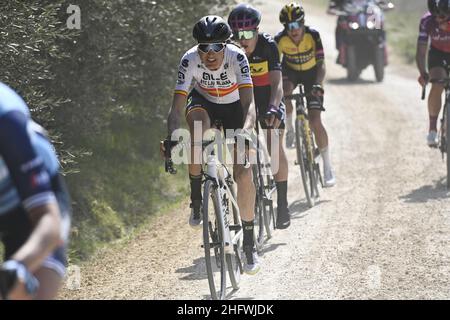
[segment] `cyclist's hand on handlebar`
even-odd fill
[[[322,97],[324,95],[324,91],[323,87],[319,84],[316,84],[312,86],[311,94],[316,97]]]
[[[279,124],[280,126],[279,119],[278,121],[274,114],[271,113],[271,114],[268,113],[265,118],[265,120],[266,124],[269,129],[274,128],[278,128]]]
[[[280,125],[284,115],[284,110],[280,108],[278,108],[273,105],[269,105],[269,109],[265,115],[265,121],[268,127],[271,128],[277,129]]]
[[[18,296],[16,297],[18,298],[32,297],[36,294],[39,287],[39,282],[28,270],[25,265],[17,261],[13,260],[10,260],[3,263],[0,267],[0,298],[4,300],[9,299],[13,294]]]
[[[419,84],[423,87],[424,87],[428,84],[429,80],[429,74],[427,73],[424,73],[420,74],[420,75],[418,79]]]
[[[168,136],[165,140],[161,141],[160,142],[160,152],[163,159],[170,159],[171,157],[171,152],[172,148],[178,144],[178,141],[172,141],[170,136]]]
[[[164,141],[160,141],[160,154],[163,159],[165,159],[165,151],[166,153],[165,145],[165,141],[163,140]]]

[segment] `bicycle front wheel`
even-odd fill
[[[228,205],[231,212],[232,217],[229,217],[230,225],[230,230],[231,238],[237,238],[233,245],[234,254],[226,253],[226,259],[230,281],[234,290],[238,290],[239,288],[240,277],[243,272],[242,265],[241,257],[243,237],[243,233],[240,218],[238,212],[230,202],[228,199]],[[229,185],[230,192],[235,200],[236,198],[236,194],[234,190],[233,185]]]
[[[300,167],[301,176],[307,202],[310,208],[314,207],[315,202],[314,193],[314,186],[315,182],[313,170],[312,165],[308,159],[307,150],[312,146],[307,146],[306,141],[306,137],[303,126],[300,120],[296,119],[295,121],[296,141],[297,163]]]
[[[221,218],[219,192],[212,181],[209,180],[205,183],[203,195],[203,239],[205,255],[205,261],[211,297],[214,301],[218,299],[222,300],[225,298],[226,290],[226,274],[225,247],[223,233],[223,224],[219,222]]]

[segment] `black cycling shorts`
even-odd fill
[[[311,95],[311,91],[316,79],[317,73],[317,68],[315,67],[305,71],[297,71],[290,68],[287,65],[283,64],[283,81],[287,80],[293,83],[295,89],[300,83],[304,86],[305,94],[306,92],[307,108],[310,109],[315,109],[325,111],[323,105],[324,101],[323,97],[316,97]]]
[[[428,69],[431,70],[432,68],[439,67],[446,69],[446,65],[450,65],[450,53],[444,52],[437,49],[431,46],[430,47],[428,55]]]
[[[209,101],[200,94],[194,89],[191,92],[188,97],[188,103],[186,109],[185,115],[197,109],[201,109],[206,110],[208,114],[211,121],[212,126],[216,120],[222,121],[221,122],[224,130],[229,129],[237,130],[238,129],[242,129],[244,124],[243,114],[243,110],[241,104],[239,100],[233,103],[227,104],[217,104]]]
[[[257,111],[258,116],[264,116],[268,110],[269,102],[270,104],[271,88],[269,87],[254,87],[254,93],[255,103]],[[267,130],[267,125],[265,121],[258,119],[262,128]],[[283,119],[278,129],[285,129],[285,123]],[[281,108],[285,109],[284,103],[282,102],[281,101],[279,108]]]
[[[25,244],[32,232],[32,227],[28,212],[21,206],[4,214],[0,215],[0,239],[4,245],[4,261],[8,260]],[[71,213],[70,204],[70,200],[62,177],[58,176],[52,178],[52,186],[60,208],[61,218],[61,226],[70,226],[70,217]],[[53,270],[57,273],[64,278],[67,264],[66,249],[66,243],[56,249],[43,261],[42,266]]]

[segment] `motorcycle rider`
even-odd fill
[[[338,11],[344,11],[345,5],[364,5],[370,2],[372,2],[378,5],[382,5],[386,3],[384,0],[330,0],[328,8],[327,13],[334,14]],[[343,15],[339,15],[337,21],[335,32],[335,37],[336,49],[341,53],[341,47],[344,41],[345,31],[344,27],[347,23],[347,16]],[[383,38],[385,41],[385,35],[383,32]],[[340,60],[338,57],[338,61]]]

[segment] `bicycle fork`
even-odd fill
[[[214,208],[219,212],[221,216],[217,218],[217,223],[221,225],[221,230],[223,230],[223,235],[224,249],[226,253],[234,253],[233,243],[231,237],[229,221],[228,217],[229,213],[225,209],[223,201],[224,196],[229,192],[228,188],[225,182],[219,179],[217,169],[217,164],[216,159],[214,155],[209,155],[207,161],[207,171],[206,175],[209,180],[213,181],[214,195],[217,199],[218,208]],[[234,200],[228,193],[229,198]],[[225,170],[225,174],[229,173]]]

